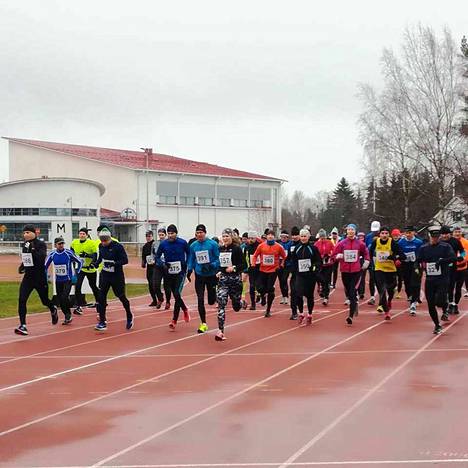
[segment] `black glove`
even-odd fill
[[[18,268],[18,273],[20,274],[24,274],[25,270],[25,268],[23,264],[21,264]]]
[[[84,252],[81,252],[79,255],[80,258],[86,258],[87,256],[88,255]]]

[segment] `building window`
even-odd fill
[[[195,197],[185,196],[181,196],[180,199],[180,204],[185,205],[195,205]]]
[[[0,235],[0,240],[7,242],[17,242],[23,240],[23,229],[24,223],[10,223],[6,222],[2,224],[6,227],[6,231]],[[50,223],[34,223],[36,228],[40,230],[39,238],[45,241],[49,241],[49,235],[51,228]]]
[[[172,196],[160,195],[159,198],[159,202],[160,204],[164,204],[175,205],[176,203],[176,196]]]
[[[213,198],[205,197],[199,197],[198,200],[198,204],[201,206],[213,206],[214,202],[214,200]]]
[[[229,207],[231,202],[231,199],[227,198],[222,198],[218,201],[220,201],[220,206],[225,207]]]
[[[463,219],[463,212],[461,211],[453,211],[452,213],[452,217],[453,221],[462,221]]]
[[[79,234],[79,231],[80,227],[78,222],[73,222],[72,225],[72,238],[74,239],[78,238]]]
[[[70,217],[72,212],[69,208],[0,208],[0,216],[30,216],[59,217]],[[97,215],[97,209],[81,208],[73,208],[73,216],[94,217]]]
[[[241,199],[233,199],[233,203],[232,206],[237,207],[247,207],[247,200]]]

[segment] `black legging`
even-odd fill
[[[98,302],[99,296],[99,290],[97,286],[97,273],[95,272],[92,273],[81,270],[77,278],[77,282],[75,286],[75,290],[76,306],[85,306],[86,304],[85,296],[81,290],[84,279],[86,277],[94,296],[96,302]]]
[[[375,281],[379,294],[379,305],[383,307],[384,312],[389,312],[391,302],[393,298],[397,279],[396,278],[397,275],[396,272],[385,272],[377,270],[376,269],[375,273]]]
[[[275,288],[274,286],[276,281],[277,275],[277,271],[269,273],[264,272],[260,272],[259,283],[262,296],[267,295],[267,307],[266,312],[270,312],[274,300],[275,294]]]
[[[401,267],[402,276],[404,284],[406,294],[410,302],[413,303],[419,301],[420,297],[421,282],[421,278],[420,273],[416,271],[416,267],[414,262],[404,262]]]
[[[122,304],[126,312],[127,320],[132,320],[132,315],[129,301],[125,294],[125,278],[123,274],[109,274],[101,273],[99,283],[99,299],[97,308],[100,318],[100,323],[105,323],[106,321],[107,295],[111,287],[116,296]]]
[[[332,267],[332,283],[333,287],[336,287],[336,284],[338,276],[339,263],[337,262],[335,262]]]
[[[440,325],[438,316],[437,307],[441,307],[445,315],[447,313],[448,305],[448,296],[447,292],[448,286],[448,282],[444,281],[432,281],[426,279],[425,288],[425,293],[429,311],[431,318],[436,326]]]
[[[206,287],[208,299],[208,304],[211,305],[215,304],[216,300],[216,287],[217,279],[215,275],[207,276],[195,275],[195,288],[197,296],[198,308],[199,315],[202,323],[206,323],[206,311],[204,301],[204,292]]]
[[[330,267],[324,267],[321,269],[320,276],[321,292],[323,296],[323,298],[327,299],[329,298],[330,288],[330,283],[332,274],[332,270],[333,266],[328,266]]]
[[[297,313],[297,304],[296,283],[296,272],[292,271],[291,273],[290,280],[290,290],[291,294],[290,305],[292,314],[294,317]]]
[[[349,313],[350,317],[353,317],[357,310],[357,287],[360,280],[361,275],[361,271],[349,273],[347,272],[342,272],[341,274],[346,296],[350,300]]]
[[[450,275],[450,280],[448,292],[448,299],[450,303],[454,303],[458,305],[462,295],[462,288],[465,278],[466,270],[457,271],[453,270]]]
[[[288,297],[289,293],[288,290],[288,286],[289,268],[285,267],[278,270],[278,276],[281,293],[282,297]]]
[[[254,307],[256,306],[256,291],[258,287],[258,284],[259,270],[250,268],[248,271],[249,285],[249,291],[251,306]]]
[[[72,281],[66,281],[64,282],[56,282],[56,293],[59,304],[62,311],[66,319],[71,318],[71,312],[70,310],[71,306],[69,297],[72,285]]]
[[[297,307],[301,315],[303,314],[304,304],[304,298],[305,296],[307,301],[308,315],[312,314],[314,306],[314,293],[316,282],[316,275],[303,275],[297,274],[296,279],[296,293]]]
[[[26,325],[27,306],[27,302],[30,295],[35,288],[43,305],[48,308],[52,313],[55,309],[54,306],[48,295],[48,285],[45,273],[43,277],[24,276],[19,289],[18,312],[21,325]]]
[[[172,292],[175,301],[173,315],[173,321],[177,322],[181,308],[184,309],[186,308],[185,304],[181,296],[181,286],[185,279],[185,272],[180,273],[171,275],[172,274],[168,274],[164,276],[164,286],[169,290],[169,294]]]
[[[163,269],[158,266],[154,266],[153,271],[152,278],[153,292],[159,302],[163,302],[164,296],[162,292],[161,284],[164,277],[164,293],[166,297],[166,302],[170,303],[171,297],[171,292],[172,290],[170,285],[166,284],[166,278]],[[176,275],[167,275],[171,277]]]

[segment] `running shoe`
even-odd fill
[[[245,299],[242,299],[241,304],[242,309],[245,310],[247,309],[247,303]]]
[[[311,324],[312,326],[312,315],[310,314],[309,313],[306,319],[306,325],[310,326]]]
[[[173,320],[172,320],[169,325],[169,327],[171,331],[175,331],[176,326],[177,322]]]
[[[95,326],[95,330],[100,332],[102,331],[106,331],[107,329],[107,324],[105,323],[100,322]]]
[[[215,340],[218,341],[225,341],[226,339],[225,335],[224,334],[224,333],[219,330],[216,334],[215,336]]]
[[[365,294],[360,294],[359,296],[359,300],[363,300],[365,296],[363,295]]]
[[[467,291],[464,295],[465,298],[468,298],[468,293]]]
[[[322,304],[325,306],[329,305],[328,304],[328,298],[324,298],[322,301]]]
[[[285,297],[281,297],[280,302],[280,304],[285,304],[286,302],[285,301]]]
[[[304,314],[299,314],[299,317],[298,326],[301,326],[303,323],[305,318]]]
[[[63,322],[62,321],[62,325],[69,325],[72,321],[73,320],[71,315],[67,317],[66,316]]]
[[[458,315],[459,313],[459,309],[457,304],[454,305],[453,313],[454,315]]]
[[[446,322],[450,320],[448,315],[447,313],[443,313],[441,317],[441,320]]]
[[[389,312],[386,312],[384,317],[386,321],[387,319],[387,321],[391,320],[391,316]]]
[[[271,313],[270,311],[266,311],[264,317],[267,318],[271,317]]]
[[[75,308],[73,312],[76,315],[83,315],[83,312],[81,306],[79,306]]]
[[[411,302],[409,313],[411,316],[415,316],[416,315],[416,311],[417,307],[416,302],[413,302],[412,304]]]
[[[265,306],[267,301],[266,296],[267,295],[263,295],[262,297],[261,295],[261,305],[264,306]]]
[[[51,313],[52,324],[55,325],[57,324],[59,319],[58,315],[58,311],[56,306],[53,306]]]
[[[346,319],[346,323],[349,325],[352,325],[353,322],[352,317],[348,316]]]
[[[150,307],[156,307],[158,303],[156,300],[154,300],[147,306]]]
[[[191,318],[189,312],[187,308],[185,306],[185,310],[184,308],[183,311],[184,320],[187,324],[189,322]]]
[[[127,319],[126,325],[126,329],[129,330],[131,330],[134,326],[134,316],[135,315],[131,314],[131,318]]]
[[[158,300],[155,307],[157,308],[155,309],[160,309],[162,305],[163,301],[162,300]]]
[[[383,305],[382,307],[380,304],[377,308],[377,312],[379,313],[383,313],[384,311]]]
[[[171,307],[170,301],[166,301],[165,308],[165,310],[169,310]]]
[[[249,308],[249,310],[254,311],[256,310],[256,306],[255,305],[251,305]]]
[[[287,305],[289,304],[289,299],[290,298],[286,297],[284,299],[284,304]]]
[[[206,323],[201,323],[198,328],[197,332],[200,334],[204,333],[208,331],[208,327]]]
[[[443,330],[442,326],[439,325],[434,328],[433,334],[437,334],[435,335],[441,334]]]
[[[350,305],[350,300],[348,299],[346,299],[344,303],[346,305]]]
[[[290,320],[297,320],[298,316],[297,313],[292,313],[289,319]]]
[[[454,312],[453,313],[454,309],[454,305],[456,304],[452,303],[449,303],[448,308],[448,314],[453,314]]]
[[[26,325],[20,325],[14,330],[15,334],[26,336],[28,335],[28,331]]]
[[[395,296],[396,299],[400,299],[401,297],[401,296],[400,292],[397,292]]]
[[[371,296],[368,302],[367,303],[367,304],[372,306],[375,305],[375,297],[373,296]]]

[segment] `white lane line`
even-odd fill
[[[279,468],[287,468],[308,450],[331,431],[379,390],[391,379],[415,359],[427,348],[437,340],[441,335],[436,335],[391,372],[339,416],[333,420],[333,421],[286,460]],[[468,312],[463,312],[457,319],[453,321],[444,329],[444,333],[465,316]]]
[[[291,365],[286,367],[279,371],[263,379],[232,395],[223,399],[216,403],[209,406],[202,410],[192,414],[192,415],[177,422],[129,446],[122,450],[107,457],[91,466],[94,468],[102,466],[115,459],[183,425],[245,394],[296,368],[351,340],[366,333],[371,330],[385,323],[383,320],[375,324],[342,340]],[[393,315],[394,318],[404,313],[406,309]]]
[[[254,341],[206,358],[180,367],[155,376],[148,379],[140,380],[136,383],[122,388],[118,390],[111,392],[104,396],[92,399],[70,407],[28,422],[1,432],[0,437],[44,421],[67,413],[96,402],[108,397],[114,396],[127,391],[149,383],[158,383],[160,379],[205,363],[214,359],[225,356],[231,353],[247,347],[252,346],[276,337],[298,329],[298,327],[294,327]],[[316,322],[329,319],[348,310],[343,308],[342,310],[317,320]],[[248,322],[259,319],[264,319],[262,317],[245,321]],[[232,324],[227,327],[232,327],[238,324]]]

